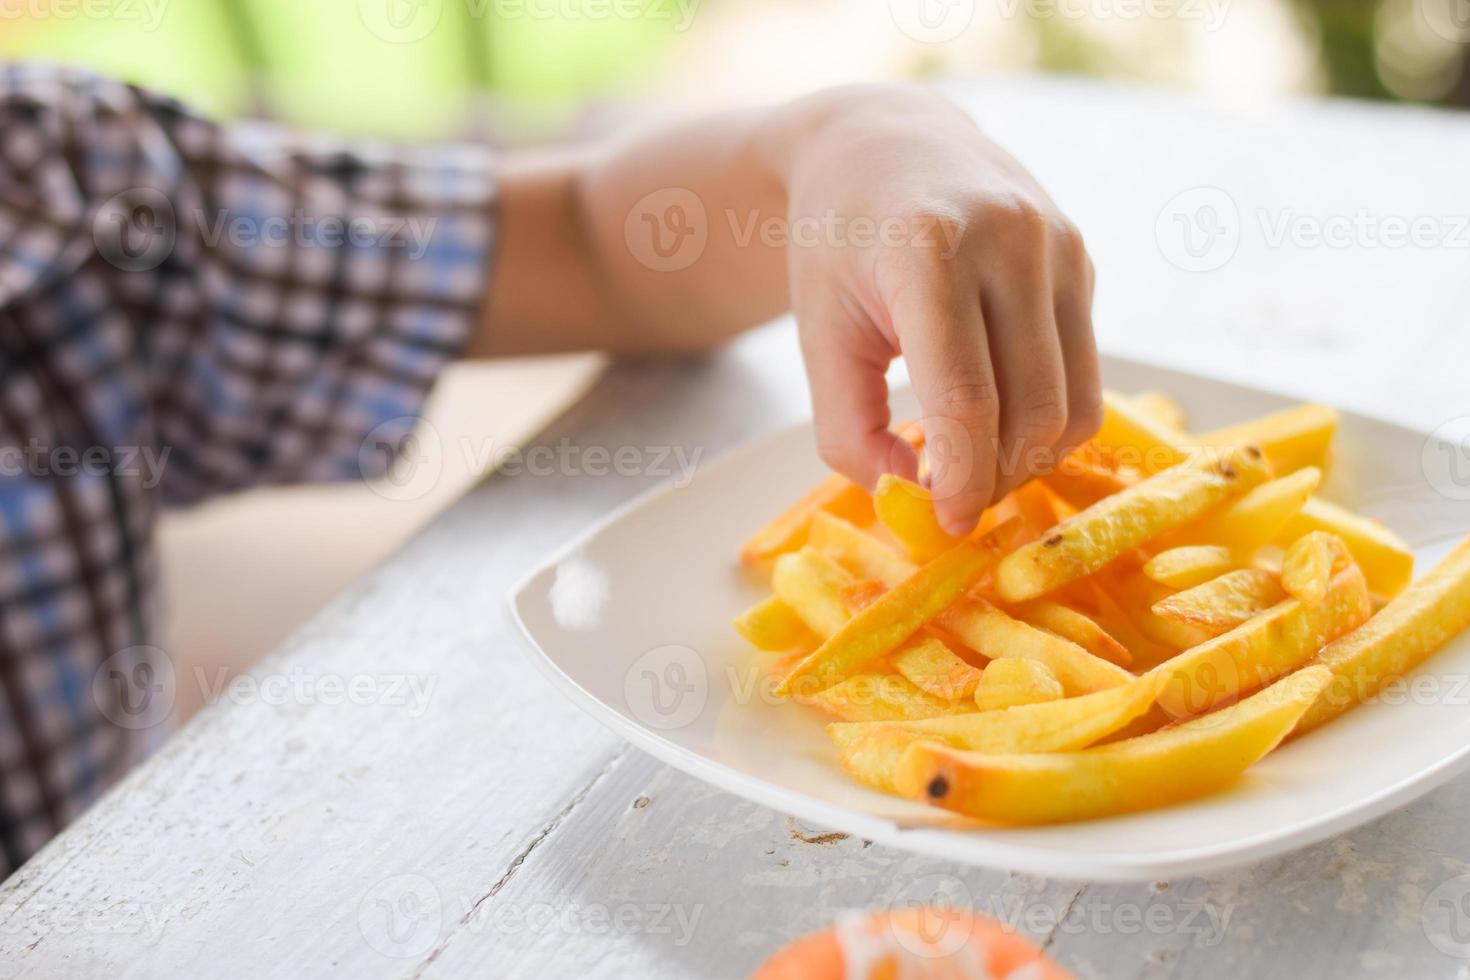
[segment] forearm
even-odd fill
[[[678,350],[705,347],[782,311],[787,306],[783,249],[741,232],[785,215],[785,191],[760,158],[759,135],[767,114],[754,111],[727,114],[676,126],[611,147],[548,158],[511,160],[501,174],[497,259],[485,323],[470,353],[488,355],[579,349],[623,351]]]

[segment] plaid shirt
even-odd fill
[[[160,508],[262,483],[363,478],[384,471],[438,371],[463,348],[486,288],[491,238],[491,182],[486,157],[468,150],[409,156],[294,137],[260,126],[219,127],[168,98],[79,73],[29,66],[0,66],[0,877],[23,862],[161,738],[172,702],[173,668],[158,647],[159,595],[152,530]]]

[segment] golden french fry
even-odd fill
[[[981,670],[966,662],[949,647],[938,639],[920,635],[891,655],[889,661],[898,673],[925,692],[949,701],[963,700],[973,696],[982,676]]]
[[[810,547],[804,547],[798,551],[779,556],[773,569],[772,584],[776,597],[794,611],[810,630],[820,638],[826,638],[843,626],[850,617],[850,609],[842,598],[842,589],[852,584],[852,576],[832,559]]]
[[[813,519],[810,536],[810,545],[832,558],[845,568],[861,578],[879,582],[888,587],[894,587],[915,573],[919,567],[891,547],[851,523],[823,512]]]
[[[1016,618],[1073,642],[1095,656],[1122,667],[1129,667],[1132,662],[1132,653],[1102,626],[1084,613],[1062,603],[1047,599],[1037,599],[1021,604],[1013,611]]]
[[[1175,591],[1150,579],[1140,570],[1132,572],[1124,571],[1109,576],[1119,603],[1129,618],[1152,642],[1161,645],[1172,653],[1195,646],[1208,640],[1211,636],[1205,630],[1195,625],[1184,623],[1159,615],[1153,608],[1160,602],[1172,595]]]
[[[955,546],[960,541],[942,528],[936,515],[931,493],[925,488],[891,474],[884,474],[879,480],[873,499],[874,509],[878,519],[903,545],[913,559],[922,564]]]
[[[1135,670],[1151,668],[1177,653],[1178,648],[1154,640],[1145,633],[1130,613],[1094,577],[1080,582],[1066,591],[1073,593],[1072,602],[1086,608],[1091,616],[1129,651],[1132,661],[1128,666]]]
[[[1177,547],[1163,551],[1151,558],[1143,567],[1144,574],[1153,581],[1175,589],[1187,589],[1200,585],[1236,568],[1236,561],[1231,550],[1223,545],[1195,545]]]
[[[1121,729],[1147,712],[1157,692],[1155,679],[1136,679],[1125,685],[1079,697],[1035,703],[1002,710],[968,713],[898,724],[880,723],[836,723],[827,727],[847,771],[861,781],[891,791],[893,773],[905,747],[917,740],[930,739],[958,748],[993,753],[1057,752],[1083,748]]]
[[[1101,501],[1065,521],[1040,540],[1025,544],[1004,558],[995,569],[996,586],[1003,599],[1013,602],[1034,598],[1094,572],[1122,554],[1196,518],[1213,507],[1246,493],[1270,477],[1258,449],[1238,447],[1215,453],[1203,453]]]
[[[1185,461],[1189,454],[1177,447],[1183,436],[1178,431],[1163,425],[1130,398],[1111,391],[1104,391],[1104,422],[1092,441],[1112,460],[1115,468],[1121,465],[1130,466],[1148,474],[1155,474]]]
[[[849,677],[803,700],[848,722],[912,721],[974,711],[972,704],[939,698],[920,689],[900,675],[864,673]]]
[[[1371,592],[1386,597],[1395,596],[1411,581],[1414,567],[1414,555],[1402,538],[1376,521],[1363,517],[1322,499],[1313,497],[1286,524],[1276,539],[1285,546],[1312,531],[1328,531],[1342,539],[1366,576]]]
[[[791,607],[773,595],[750,608],[734,620],[735,629],[754,646],[764,651],[784,651],[799,648],[813,649],[819,641],[817,637]]]
[[[1170,539],[1170,543],[1196,543],[1219,544],[1230,547],[1239,560],[1247,562],[1258,548],[1272,540],[1302,509],[1320,484],[1322,472],[1315,467],[1308,467],[1258,486],[1220,510],[1178,530]]]
[[[1159,391],[1146,391],[1133,394],[1129,399],[1137,409],[1163,428],[1178,433],[1184,433],[1188,428],[1186,414],[1181,404],[1166,393]],[[1240,439],[1235,442],[1250,443],[1251,439]]]
[[[930,741],[918,741],[905,748],[893,776],[893,786],[902,795],[990,821],[1020,826],[1104,817],[1192,799],[1223,788],[1278,745],[1330,681],[1332,672],[1322,666],[1303,669],[1233,706],[1194,721],[1135,738],[1077,751],[1040,754],[988,754],[971,752]]]
[[[778,696],[789,696],[800,689],[802,693],[816,693],[855,673],[866,664],[897,649],[910,636],[952,604],[990,569],[1015,530],[1007,525],[978,540],[966,540],[919,569],[884,596],[849,619],[781,682],[776,691]]]
[[[1082,510],[1102,499],[1125,489],[1138,481],[1129,476],[1127,472],[1109,468],[1078,453],[1074,453],[1058,463],[1054,469],[1041,478],[1048,488],[1062,500],[1075,509]]]
[[[1294,597],[1308,602],[1319,601],[1326,593],[1332,574],[1352,560],[1346,545],[1337,535],[1322,531],[1314,531],[1299,538],[1287,549],[1282,561],[1281,582],[1286,592]]]
[[[1158,704],[1176,718],[1201,714],[1249,690],[1268,683],[1306,663],[1329,642],[1362,624],[1372,613],[1371,601],[1361,571],[1352,564],[1334,576],[1328,592],[1321,602],[1307,604],[1290,597],[1234,629],[1176,656],[1156,669],[1169,677],[1159,695]]]
[[[866,523],[873,518],[872,500],[865,489],[834,473],[825,479],[805,497],[752,536],[742,548],[740,558],[743,563],[753,565],[799,548],[805,543],[812,518],[816,513],[827,512],[856,523]]]
[[[849,573],[829,557],[809,545],[799,551],[778,557],[773,580],[778,602],[790,609],[813,642],[796,648],[810,651],[843,627],[853,613],[877,602],[888,591],[882,584],[868,580],[854,581]],[[947,700],[971,697],[981,672],[969,664],[936,638],[921,633],[909,638],[889,659],[894,667],[919,689]],[[788,664],[788,674],[800,661]]]
[[[1422,579],[1410,585],[1363,625],[1332,642],[1313,660],[1333,671],[1333,681],[1299,724],[1297,734],[1313,729],[1380,691],[1385,684],[1404,675],[1453,637],[1470,626],[1470,538],[1466,539]]]
[[[1048,666],[1040,661],[1010,657],[993,660],[987,665],[981,676],[979,685],[972,691],[975,703],[981,712],[1062,699],[1065,693],[1060,682]]]
[[[1302,404],[1239,424],[1201,434],[1195,437],[1203,445],[1225,446],[1245,443],[1259,446],[1278,474],[1288,474],[1308,466],[1326,469],[1329,459],[1331,446],[1338,422],[1338,413],[1328,406],[1317,404]]]
[[[1285,546],[1313,530],[1329,531],[1342,538],[1366,576],[1371,592],[1384,597],[1394,597],[1413,577],[1413,553],[1398,535],[1376,522],[1317,497],[1311,497],[1282,529],[1275,540]],[[1178,437],[1159,426],[1151,426],[1139,421],[1140,414],[1119,395],[1105,396],[1107,448],[1117,451],[1119,443],[1136,454],[1153,453],[1155,458],[1168,459],[1171,451],[1178,460],[1188,455],[1179,446]]]
[[[1217,636],[1266,611],[1287,596],[1275,574],[1261,569],[1240,569],[1229,572],[1201,585],[1171,595],[1154,604],[1151,610],[1158,616],[1201,629],[1211,637]]]
[[[935,623],[967,646],[992,659],[1015,658],[1034,660],[1046,665],[1058,679],[1069,696],[1091,693],[1128,682],[1134,677],[1127,671],[1091,654],[1075,643],[1016,619],[984,600],[969,600],[958,603],[938,616]]]
[[[1026,526],[1026,537],[1032,538],[1038,537],[1056,525],[1060,519],[1056,508],[1044,483],[1038,480],[1032,480],[1013,491],[1011,495],[1014,499],[1020,515]]]

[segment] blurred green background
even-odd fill
[[[857,79],[971,76],[1002,72],[1062,72],[1144,81],[1244,101],[1328,93],[1456,105],[1470,104],[1465,42],[1470,40],[1470,0],[0,0],[0,57],[45,59],[87,66],[171,92],[221,116],[265,115],[351,134],[417,138],[488,135],[502,142],[538,142],[599,130],[626,107],[647,103],[706,106],[781,97],[826,84]],[[957,13],[962,30],[914,31]]]

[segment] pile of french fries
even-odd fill
[[[1181,406],[1163,394],[1107,395],[1104,427],[1086,445],[985,512],[974,534],[955,539],[941,527],[927,489],[888,475],[871,492],[834,475],[747,542],[741,562],[770,575],[773,594],[737,618],[735,628],[759,651],[779,695],[835,718],[827,729],[844,770],[862,783],[987,821],[1022,825],[1094,818],[1170,804],[1224,788],[1283,741],[1327,722],[1407,672],[1470,624],[1470,537],[1418,582],[1410,549],[1391,530],[1315,496],[1329,461],[1338,416],[1328,407],[1306,404],[1223,430],[1190,434]],[[910,425],[904,437],[922,447],[923,433]]]

